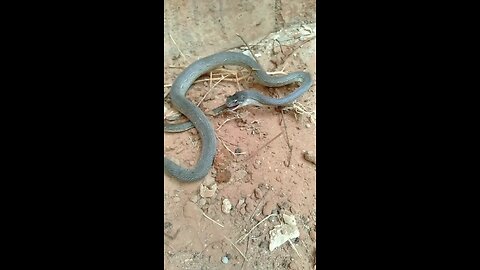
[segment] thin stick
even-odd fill
[[[273,72],[265,72],[269,75],[287,75],[289,74],[283,71],[275,71]]]
[[[247,161],[257,154],[260,151],[276,139],[281,135],[283,134],[283,131],[281,132],[268,142],[257,150],[257,151],[250,155],[245,161]]]
[[[282,117],[282,121],[284,125],[284,128],[286,137],[287,145],[289,149],[289,154],[287,167],[290,167],[292,155],[293,148],[290,143],[287,130],[287,124],[284,118],[284,114],[282,109],[281,113]]]
[[[248,261],[246,257],[245,256],[235,244],[229,239],[225,236],[223,237],[228,240],[235,248],[242,256],[246,262],[247,261]]]
[[[175,248],[174,248],[170,245],[168,243],[164,242],[164,244],[171,248],[174,252],[177,252]]]
[[[245,252],[245,256],[247,255],[249,247],[249,244],[251,236],[249,236],[247,242],[246,250]],[[245,260],[242,264],[242,266],[241,270],[243,270],[243,268],[245,264],[246,261]]]
[[[173,38],[171,34],[169,34],[169,35],[175,46],[180,53],[184,59],[185,60],[187,60],[185,56],[181,50],[179,48],[177,44]]]
[[[203,211],[202,213],[204,217],[205,215],[205,217],[213,222],[218,225],[222,227],[222,228],[225,227],[221,224],[217,222],[211,218],[207,216]]]
[[[232,78],[233,79],[227,78],[223,78],[225,79],[219,78],[213,78],[214,81],[219,80],[221,80],[231,82],[237,82],[237,80]],[[211,79],[201,79],[194,82],[192,83],[195,84],[203,82],[207,82]],[[164,88],[167,88],[172,86],[174,84],[164,84]],[[244,79],[248,78],[248,76],[243,76],[245,77],[240,77],[238,80],[240,81]]]
[[[212,89],[212,82],[213,76],[213,72],[210,72],[209,88],[210,89]],[[222,77],[223,79],[223,74]]]
[[[300,258],[301,258],[301,257],[298,251],[290,239],[288,239],[288,240],[292,247]]]
[[[279,40],[278,39],[274,39],[273,43],[273,47],[275,45],[275,41],[277,41],[280,46],[280,49],[282,53],[282,54],[286,55],[285,54],[283,50],[283,47]]]
[[[227,77],[222,75],[222,78],[218,81],[212,86],[210,88],[200,101],[197,105],[197,107],[202,103],[207,96],[215,87],[217,85],[224,79]],[[210,79],[210,86],[211,84],[211,77]]]
[[[226,120],[216,129],[217,131],[220,130],[221,126],[222,128],[223,126],[224,125],[228,122],[232,120],[237,119],[237,117],[233,118],[229,119],[231,118],[229,118]]]
[[[233,151],[229,149],[223,141],[224,140],[221,140],[217,135],[217,137],[221,142],[226,149],[235,157],[236,155]]]
[[[253,230],[254,229],[267,219],[272,216],[277,216],[277,214],[271,214],[269,215],[263,219],[257,224],[246,234],[237,240],[236,243],[239,243],[240,242],[248,236]]]
[[[266,194],[264,194],[263,198],[261,200],[258,205],[257,205],[255,209],[250,217],[251,220],[254,216],[258,208],[264,201],[267,196],[267,194],[268,194],[270,190],[267,190]]]
[[[166,93],[165,91],[164,94],[164,98],[166,98],[170,92],[171,90],[172,89],[167,89]],[[165,89],[165,86],[164,87]]]
[[[236,35],[242,40],[247,47],[250,52],[256,61],[258,63],[259,63],[258,59],[256,57],[251,48],[245,40],[237,33]]]
[[[241,89],[238,78],[238,73],[235,73],[235,78],[236,76],[238,90],[241,91]]]

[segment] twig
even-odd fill
[[[245,161],[247,161],[257,154],[260,151],[276,139],[281,135],[283,134],[283,131],[281,132],[268,142],[264,145],[261,147],[247,158]]]
[[[241,91],[241,89],[238,78],[238,73],[235,73],[235,78],[236,76],[238,90]]]
[[[282,109],[281,113],[282,117],[282,121],[284,125],[284,128],[286,137],[287,145],[289,149],[289,154],[287,167],[290,167],[292,155],[293,148],[290,143],[287,130],[287,124],[284,118],[284,114]]]
[[[290,239],[288,239],[288,240],[292,247],[300,258],[301,258],[301,257],[298,251]]]
[[[221,224],[217,222],[211,218],[209,217],[202,211],[203,216],[205,216],[205,217],[213,222],[218,225],[222,227],[222,228],[225,227]]]
[[[168,96],[171,90],[171,88],[169,88],[165,91],[164,89],[164,99]],[[164,87],[165,89],[165,86]]]
[[[174,248],[169,244],[165,242],[164,243],[164,244],[171,248],[173,251],[173,252],[177,252],[175,248]]]
[[[216,137],[231,154],[235,157],[238,155],[244,155],[248,154],[246,152],[236,153],[234,152],[226,146],[225,142],[217,135],[216,136]]]
[[[213,72],[210,72],[209,88],[210,89],[212,89],[213,73]],[[223,74],[222,77],[223,79]]]
[[[228,122],[232,120],[237,119],[236,117],[234,118],[229,119],[231,118],[229,118],[226,120],[216,129],[217,131],[220,130],[221,126],[222,128],[223,126],[224,125]]]
[[[286,111],[293,110],[295,118],[297,119],[297,114],[304,116],[306,115],[310,121],[312,123],[316,125],[316,122],[315,111],[311,110],[307,110],[307,109],[303,104],[296,101],[294,101],[291,106],[283,108],[282,111]]]
[[[237,82],[237,80],[232,78],[232,79],[227,78],[223,78],[223,79],[219,77],[220,78],[213,78],[212,80],[216,81],[217,80],[221,80],[231,82]],[[199,79],[192,83],[195,84],[203,82],[207,82],[211,80],[209,79]],[[174,84],[164,84],[164,88],[167,88],[172,86]],[[244,79],[248,78],[248,76],[243,76],[245,77],[240,77],[238,80],[240,81]]]
[[[254,229],[267,219],[272,216],[277,216],[277,214],[271,214],[269,215],[263,219],[258,223],[246,234],[237,240],[236,243],[239,243],[240,242],[248,236],[253,230]]]
[[[184,59],[185,60],[187,60],[185,56],[181,50],[179,48],[177,44],[173,38],[171,34],[169,34],[169,35],[175,46],[180,53]]]
[[[268,75],[288,75],[288,73],[287,73],[282,70],[282,71],[266,72]]]
[[[259,63],[258,59],[256,57],[251,48],[245,40],[237,33],[236,35],[242,40],[247,47],[250,52],[256,61],[258,63]]]
[[[257,205],[255,209],[250,217],[251,220],[254,216],[259,206],[262,204],[270,190],[267,190],[266,194],[264,194],[263,198],[261,200],[258,205]]]
[[[280,46],[280,47],[282,54],[284,54],[285,55],[283,50],[283,46],[282,45],[278,39],[274,39],[273,44],[272,52],[273,50],[274,52],[275,41],[277,41]]]
[[[245,256],[235,244],[229,239],[225,236],[223,237],[228,240],[235,248],[242,256],[246,262],[247,261],[248,261],[246,257]]]
[[[217,85],[224,79],[229,75],[225,76],[222,75],[222,78],[218,81],[212,86],[211,87],[212,77],[210,77],[210,88],[207,92],[199,102],[197,105],[197,107],[203,102],[206,97],[215,87]]]
[[[247,255],[249,247],[249,244],[251,236],[249,235],[247,242],[246,250],[245,252],[245,256]],[[245,264],[246,261],[245,260],[242,264],[242,266],[241,270],[243,270],[243,268]]]

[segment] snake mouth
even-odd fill
[[[244,104],[239,104],[234,107],[229,107],[225,104],[224,104],[220,106],[216,108],[215,108],[209,112],[209,115],[214,116],[216,116],[220,114],[225,111],[234,111],[246,105]]]
[[[215,116],[216,116],[220,114],[227,109],[228,109],[227,105],[225,104],[222,105],[210,111],[210,115]]]
[[[242,106],[244,105],[240,104],[232,108],[230,108],[230,110],[234,111],[240,108],[240,107],[244,107]]]

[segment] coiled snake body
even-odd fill
[[[245,90],[238,92],[232,96],[228,97],[225,106],[234,110],[240,107],[253,104],[258,105],[284,106],[290,104],[306,92],[312,86],[312,81],[309,73],[303,72],[294,72],[287,75],[279,76],[269,76],[254,59],[241,53],[229,52],[221,52],[198,60],[184,70],[173,83],[170,94],[173,106],[190,120],[191,124],[185,123],[178,125],[165,125],[164,131],[169,132],[179,132],[187,129],[193,125],[197,130],[202,143],[200,158],[195,167],[191,169],[187,169],[180,166],[169,159],[164,158],[164,168],[166,172],[179,180],[183,182],[193,182],[203,179],[208,173],[213,163],[216,151],[216,139],[215,132],[212,125],[202,110],[186,98],[186,94],[192,84],[202,75],[221,66],[228,65],[236,65],[251,68],[254,72],[253,74],[257,82],[269,87],[277,87],[286,85],[296,82],[302,82],[301,86],[297,90],[282,98],[277,99],[265,96],[254,90]]]

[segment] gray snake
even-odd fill
[[[301,86],[295,91],[284,97],[277,99],[265,96],[254,90],[245,90],[237,92],[232,96],[228,97],[224,107],[236,109],[243,106],[250,105],[261,105],[282,106],[290,104],[306,92],[312,85],[312,81],[309,73],[297,71],[286,75],[278,76],[269,76],[256,61],[250,57],[241,53],[229,52],[222,52],[200,59],[196,61],[185,69],[177,78],[172,85],[170,94],[172,105],[181,113],[187,117],[190,121],[179,125],[165,125],[164,132],[178,132],[183,131],[193,126],[197,129],[199,135],[202,142],[201,152],[199,160],[194,168],[190,169],[183,168],[169,159],[164,158],[164,168],[166,172],[177,179],[182,182],[194,182],[203,179],[208,173],[213,163],[216,151],[216,139],[215,132],[212,125],[202,110],[186,98],[186,94],[192,84],[202,75],[221,66],[228,65],[236,65],[251,68],[256,81],[268,87],[275,87],[284,86],[296,82],[302,82]]]

